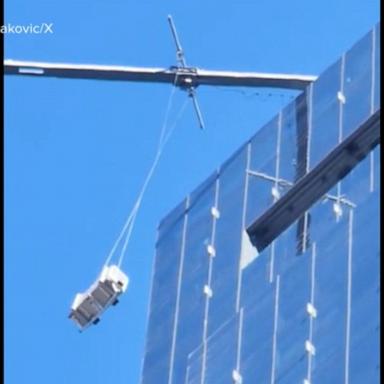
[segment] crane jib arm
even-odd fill
[[[7,75],[21,75],[66,78],[145,82],[166,83],[176,83],[177,86],[188,88],[192,86],[206,85],[225,86],[258,87],[274,88],[295,89],[300,90],[304,89],[312,82],[316,80],[316,76],[302,75],[247,72],[219,71],[187,67],[151,68],[104,65],[70,64],[66,63],[50,63],[8,60],[4,60],[4,73]]]

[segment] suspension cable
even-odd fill
[[[173,124],[168,129],[169,121],[169,117],[173,102],[173,99],[175,94],[178,75],[176,74],[172,89],[169,96],[162,126],[155,156],[152,164],[148,172],[137,199],[120,233],[112,247],[105,261],[104,266],[108,265],[116,251],[125,234],[124,242],[117,265],[120,267],[123,261],[137,215],[144,195],[158,163],[165,146],[173,132],[185,109],[187,103],[187,99],[180,109],[178,114]]]

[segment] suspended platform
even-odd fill
[[[102,313],[111,305],[117,304],[118,298],[127,288],[129,280],[127,276],[115,265],[114,265],[104,267],[99,277],[96,281],[86,292],[77,294],[74,299],[69,317],[71,319],[79,326],[80,330],[83,330],[92,324],[97,324]]]

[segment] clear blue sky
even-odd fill
[[[130,277],[130,286],[118,305],[105,313],[99,324],[80,334],[67,316],[75,293],[86,289],[99,273],[104,260],[133,204],[153,158],[170,88],[166,85],[17,77],[6,77],[5,85],[5,383],[12,384],[138,383],[143,356],[152,264],[158,221],[285,104],[292,98],[292,93],[264,90],[235,90],[202,87],[197,91],[207,127],[205,131],[199,130],[193,110],[190,104],[167,147],[145,197],[136,224],[123,268]],[[5,35],[5,58],[26,60],[167,67],[175,63],[175,50],[166,19],[168,13],[173,15],[189,64],[209,69],[244,70],[313,74],[318,75],[379,20],[379,0],[203,1],[183,2],[179,1],[55,0],[7,0],[5,4],[5,23],[21,24],[53,23],[53,35]],[[178,90],[172,117],[187,95]]]

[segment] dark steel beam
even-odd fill
[[[278,201],[251,224],[247,230],[250,240],[259,252],[265,248],[277,237],[292,224],[330,189],[340,180],[346,176],[380,141],[380,110],[378,110],[365,122],[339,144],[313,169],[304,176]]]

